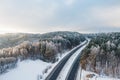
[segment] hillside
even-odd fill
[[[15,67],[16,64],[19,59],[21,60],[30,59],[34,60],[39,59],[40,59],[47,62],[56,62],[57,60],[56,56],[59,54],[59,55],[65,51],[70,49],[76,46],[81,43],[81,42],[85,40],[85,38],[82,34],[75,32],[70,32],[65,31],[61,32],[54,32],[42,34],[25,34],[21,33],[17,34],[5,34],[0,36],[1,49],[0,50],[0,73],[2,73],[6,71],[7,69]]]

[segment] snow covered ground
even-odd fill
[[[111,78],[106,76],[99,76],[98,74],[88,71],[83,70],[81,71],[81,68],[79,68],[78,75],[77,75],[77,80],[120,80],[120,79]],[[93,77],[92,78],[88,78],[88,75],[96,75]],[[80,75],[80,73],[83,73]],[[80,76],[82,76],[80,77]],[[81,78],[81,79],[80,79]]]
[[[30,60],[24,60],[26,61],[19,62],[17,63],[17,67],[8,71],[8,72],[1,75],[0,76],[0,80],[37,80],[38,76],[39,74],[39,76],[44,74],[45,70],[44,72],[45,69],[50,67],[51,63],[47,63],[40,60],[34,60],[36,61]]]

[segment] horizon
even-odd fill
[[[37,32],[39,33],[31,32],[8,32],[4,33],[0,33],[0,35],[11,34],[40,34],[43,35],[41,34],[52,33],[50,32],[45,32],[41,33]],[[117,32],[79,32],[77,33],[84,34],[97,34],[106,33],[104,34],[109,33],[120,33],[116,31]],[[76,31],[66,31],[67,32],[78,32]],[[52,31],[53,32],[59,32],[59,31]],[[60,31],[61,32],[65,32],[64,31]]]

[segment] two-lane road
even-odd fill
[[[88,40],[86,40],[86,42],[84,42],[84,43],[76,47],[75,49],[72,50],[72,51],[70,51],[70,53],[65,56],[55,67],[52,71],[47,77],[45,80],[57,80],[59,76],[59,75],[67,62],[76,53],[76,51],[78,51],[80,49],[88,43]],[[77,55],[77,58],[74,60],[74,64],[73,64],[75,67],[71,67],[69,75],[73,75],[74,74],[74,76],[75,76],[77,70],[73,70],[73,68],[77,68],[78,67],[78,61],[79,61],[80,54],[79,55]],[[66,80],[69,80],[70,79],[70,80],[72,80],[71,78],[69,78],[69,76],[68,75],[66,76],[67,77]],[[71,74],[71,71],[73,74]],[[67,79],[68,77],[69,79]],[[74,79],[73,80],[74,80]]]

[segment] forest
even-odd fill
[[[76,32],[72,32],[64,31],[63,32],[59,31],[60,32],[53,32],[42,34],[24,34],[26,33],[8,34],[0,35],[1,49],[0,50],[0,73],[3,73],[8,69],[15,67],[18,60],[32,59],[33,60],[39,59],[44,61],[47,62],[51,62],[53,63],[57,61],[57,57],[58,53],[60,55],[67,50],[69,50],[78,45],[85,40],[85,37],[81,34]]]
[[[91,40],[89,44],[83,51],[81,57],[81,62],[80,60],[81,66],[82,68],[89,71],[92,71],[101,75],[109,76],[111,77],[120,78],[120,33],[118,32],[114,33],[106,33],[94,34],[92,37],[91,35],[88,37],[91,37]]]
[[[1,74],[7,71],[7,69],[13,68],[16,67],[16,63],[20,60],[20,61],[28,59],[36,60],[37,59],[44,60],[42,61],[54,63],[55,62],[58,60],[57,56],[60,55],[66,51],[67,51],[78,45],[85,40],[86,40],[86,37],[90,39],[90,41],[88,45],[82,52],[81,59],[80,61],[82,69],[89,70],[87,71],[92,71],[100,75],[110,76],[111,77],[120,78],[119,76],[120,74],[120,34],[119,32],[113,33],[107,33],[89,34],[81,34],[77,32],[59,31],[57,32],[53,32],[42,34],[25,34],[27,33],[8,34],[0,35],[0,74]]]

